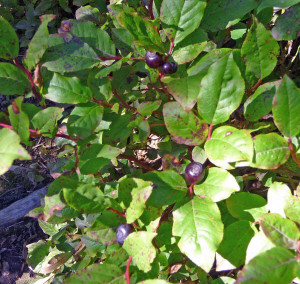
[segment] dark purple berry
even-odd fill
[[[128,236],[128,235],[134,231],[133,226],[129,224],[123,223],[118,226],[116,230],[116,235],[117,241],[120,245],[124,245],[123,244],[125,240]]]
[[[186,181],[190,184],[195,183],[203,179],[204,175],[204,169],[202,164],[197,162],[192,162],[186,167],[185,171],[185,175]]]
[[[151,68],[157,68],[163,65],[163,60],[161,55],[155,52],[151,52],[147,51],[145,57],[145,61],[147,65]]]
[[[162,72],[165,74],[171,74],[176,72],[177,71],[177,67],[176,63],[172,62],[171,63],[167,62],[163,64],[162,68]]]

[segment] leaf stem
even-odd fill
[[[15,65],[23,71],[27,76],[30,82],[32,89],[32,91],[34,95],[38,102],[41,102],[42,99],[40,94],[37,91],[35,87],[35,85],[30,71],[26,69],[21,65],[17,59],[14,59],[13,61]]]
[[[130,284],[130,276],[129,272],[130,264],[132,260],[132,257],[130,256],[127,263],[126,268],[125,275],[126,279],[126,283],[129,284]]]
[[[188,190],[189,188],[189,193],[190,197],[193,197],[194,191],[193,193],[194,187],[194,183],[193,183],[189,186]]]
[[[151,20],[154,20],[155,18],[153,12],[153,0],[150,0],[149,5],[149,9],[148,7],[149,11]]]
[[[293,159],[297,164],[300,169],[300,161],[299,161],[297,156],[293,148],[293,146],[291,138],[288,139],[289,145],[289,149],[291,153],[291,155]]]
[[[144,163],[138,160],[137,158],[130,156],[122,154],[121,153],[118,157],[120,158],[129,160],[134,162],[138,164],[144,168],[145,169],[150,171],[154,171],[154,169],[146,164],[147,163]]]
[[[174,47],[174,41],[171,41],[170,49],[169,50],[168,54],[165,59],[166,60],[169,58],[173,51]]]
[[[116,60],[120,60],[124,58],[124,57],[119,56],[107,57],[98,56],[99,59],[103,61]],[[144,61],[144,58],[130,58],[130,60],[139,61]]]
[[[213,127],[213,124],[210,124],[208,132],[208,135],[207,140],[210,140],[211,138],[212,131]]]

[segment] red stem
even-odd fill
[[[110,210],[119,215],[125,218],[126,218],[126,215],[123,213],[111,207],[108,207],[107,210]]]
[[[113,90],[113,92],[114,96],[118,98],[124,106],[126,108],[131,110],[136,111],[137,109],[128,105],[119,95],[116,90]]]
[[[29,70],[25,69],[19,62],[17,59],[14,59],[13,61],[15,65],[19,68],[24,72],[25,72],[30,82],[32,89],[32,91],[34,95],[38,102],[41,102],[42,99],[40,94],[36,91],[35,85],[31,74]]]
[[[99,59],[103,61],[112,60],[120,60],[124,58],[119,56],[110,57],[106,57],[98,56]],[[130,60],[140,61],[144,61],[144,59],[142,58],[130,58]]]
[[[56,133],[55,136],[56,137],[64,138],[70,140],[75,141],[73,142],[77,142],[77,140],[72,138],[68,135],[60,133]],[[34,135],[36,136],[40,136],[42,134],[39,134],[36,130],[30,129],[29,128],[29,132]],[[12,129],[13,131],[13,127],[11,125],[3,124],[5,123],[0,123],[0,126],[6,128]]]
[[[174,47],[174,41],[171,41],[170,49],[169,50],[168,55],[167,55],[165,60],[167,60],[170,55],[172,54]]]
[[[127,263],[126,268],[125,275],[126,279],[126,283],[129,284],[130,284],[130,276],[129,272],[130,264],[132,260],[132,257],[130,256]]]
[[[94,99],[92,99],[92,101],[100,105],[100,106],[112,108],[113,106],[113,105],[105,103],[104,103],[101,101]]]
[[[163,123],[159,123],[155,124],[151,124],[148,126],[152,127],[161,126],[165,126],[165,124]]]
[[[192,151],[191,146],[188,146],[188,151],[190,159],[190,161],[193,161],[192,156]]]
[[[151,20],[154,20],[155,18],[153,12],[153,0],[150,0],[149,5],[149,11]]]
[[[261,84],[262,80],[263,79],[259,79],[257,83],[249,90],[252,92],[254,90]]]
[[[132,161],[133,161],[141,166],[145,169],[150,171],[154,171],[154,169],[146,164],[138,160],[137,158],[130,156],[122,154],[121,153],[118,157],[122,159],[126,159]]]
[[[289,143],[289,149],[291,153],[291,155],[293,159],[297,164],[300,169],[300,161],[299,161],[297,156],[295,152],[294,153],[293,145],[290,137],[288,141]]]
[[[213,124],[210,124],[208,133],[208,137],[207,140],[210,140],[211,138],[212,131],[213,127]]]
[[[193,197],[194,192],[193,194],[194,187],[194,183],[193,183],[189,186],[188,190],[189,188],[189,193],[190,197]]]

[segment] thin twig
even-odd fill
[[[118,157],[118,158],[125,159],[132,161],[138,164],[144,168],[145,169],[150,171],[154,171],[154,169],[146,164],[146,163],[141,162],[141,161],[134,157],[122,154],[121,153]]]
[[[126,268],[125,275],[126,279],[126,283],[129,284],[130,284],[130,276],[129,272],[130,264],[132,260],[132,257],[130,256],[127,263]]]
[[[17,59],[14,59],[13,61],[15,65],[23,71],[27,76],[30,82],[32,89],[32,91],[34,95],[38,102],[41,102],[42,99],[40,94],[36,91],[35,85],[30,71],[26,69],[21,65]]]
[[[151,20],[154,20],[155,18],[153,12],[153,0],[150,0],[149,5],[149,11]]]
[[[210,140],[211,138],[212,131],[213,127],[213,124],[210,124],[208,132],[208,135],[207,140]]]
[[[125,57],[116,56],[110,57],[106,57],[98,56],[99,59],[103,61],[116,60],[120,60],[124,58]],[[139,61],[143,61],[146,59],[142,58],[129,58],[129,60]]]
[[[291,155],[293,159],[297,164],[300,169],[300,161],[299,161],[297,156],[295,152],[294,151],[292,141],[290,137],[288,141],[289,143],[289,149],[291,153]]]

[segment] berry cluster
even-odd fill
[[[147,51],[145,57],[145,61],[148,66],[155,69],[161,67],[161,69],[162,73],[167,74],[171,74],[176,72],[177,71],[177,67],[176,63],[172,62],[173,63],[165,62],[163,60],[163,56],[156,52],[151,52]]]

